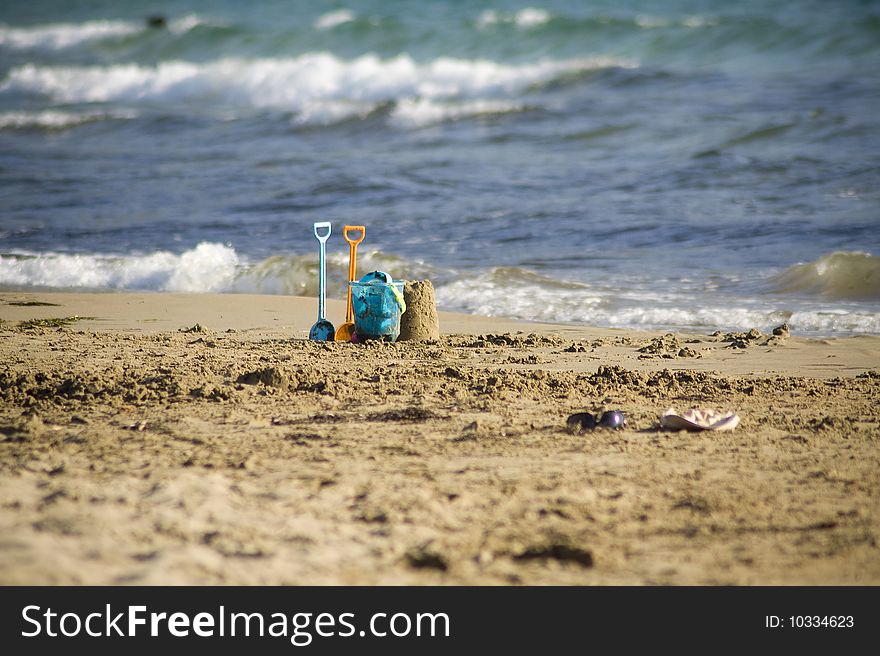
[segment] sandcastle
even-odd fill
[[[401,315],[399,341],[431,341],[439,339],[439,321],[436,306],[434,289],[430,280],[406,281],[404,289],[404,298],[407,310]]]

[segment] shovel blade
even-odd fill
[[[353,322],[345,322],[336,329],[334,340],[339,341],[350,342],[355,326]]]
[[[313,341],[333,341],[335,332],[334,327],[328,320],[322,320],[315,323],[312,327],[309,333],[309,339]]]

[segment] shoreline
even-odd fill
[[[880,407],[880,336],[821,339],[750,334],[702,335],[563,326],[440,313],[441,338],[438,342],[359,345],[309,342],[304,336],[315,319],[317,299],[229,294],[23,293],[0,293],[0,532],[0,584],[654,585],[863,585],[880,583]],[[742,423],[729,434],[660,431],[658,416],[671,406],[737,411]],[[621,409],[629,420],[625,429],[572,432],[565,419],[574,412]],[[75,315],[92,318],[58,326],[20,323]],[[341,322],[343,302],[330,300],[328,318]],[[56,305],[8,305],[29,300]]]
[[[670,333],[660,330],[642,330],[545,323],[440,311],[440,335],[523,334],[555,335],[570,341],[603,342],[599,352],[586,362],[568,361],[563,365],[584,372],[601,357],[607,357],[610,364],[620,364],[638,370],[654,370],[662,368],[714,371],[727,375],[774,374],[818,377],[851,376],[880,367],[880,336],[872,335],[821,338],[792,336],[778,340],[773,339],[761,349],[761,339],[741,349],[732,348],[708,334],[695,331],[673,332],[682,346],[696,351],[698,357],[681,357],[669,353],[651,354],[638,353],[637,347]],[[88,292],[1,292],[0,297],[0,318],[10,328],[23,321],[76,316],[75,330],[99,332],[116,331],[146,334],[183,330],[198,324],[213,332],[233,331],[251,339],[274,338],[307,339],[309,329],[317,317],[317,299],[308,297],[248,294]],[[327,299],[327,317],[336,326],[344,320],[344,300]],[[49,303],[35,306],[9,305],[28,302]]]

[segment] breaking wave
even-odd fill
[[[717,296],[682,293],[657,294],[630,290],[623,285],[602,287],[554,278],[517,267],[500,267],[478,273],[457,272],[376,250],[364,250],[358,253],[359,273],[381,269],[396,279],[432,279],[440,309],[533,321],[643,329],[715,330],[760,328],[765,331],[786,321],[797,334],[880,334],[880,313],[863,307],[847,309],[815,303],[793,305],[759,298],[718,300]],[[230,292],[317,296],[318,255],[275,255],[257,262],[249,262],[228,245],[204,242],[180,254],[163,251],[131,255],[24,253],[0,255],[0,289],[33,289],[144,290],[163,292]],[[327,262],[327,296],[344,299],[348,272],[348,253],[342,251],[329,254]]]
[[[23,287],[150,290],[160,291],[197,292],[225,291],[235,279],[239,257],[232,248],[217,243],[201,243],[196,247],[179,255],[164,251],[141,255],[115,256],[106,255],[52,254],[31,255],[27,254],[0,255],[0,285],[8,287]]]
[[[9,129],[34,129],[59,130],[97,121],[104,120],[117,120],[134,118],[138,115],[134,112],[114,111],[110,112],[104,111],[91,111],[77,112],[54,110],[47,110],[34,112],[17,111],[9,112],[0,112],[0,130]]]
[[[21,50],[41,49],[46,50],[60,50],[78,46],[88,43],[113,38],[120,38],[138,34],[150,29],[145,21],[97,20],[80,23],[67,23],[47,24],[29,27],[14,27],[0,24],[0,47]],[[189,15],[170,21],[167,25],[167,29],[174,34],[182,34],[207,22],[196,15]]]
[[[514,101],[498,100],[481,100],[458,102],[440,102],[424,99],[408,99],[398,102],[390,117],[392,124],[406,128],[417,128],[444,122],[471,117],[506,114],[527,110],[528,106]]]
[[[772,283],[776,292],[783,293],[797,293],[834,299],[846,299],[859,300],[880,299],[880,257],[860,252],[834,252],[823,256],[812,262],[793,265],[773,278]]]
[[[519,28],[528,28],[533,27],[547,23],[551,18],[551,14],[544,9],[536,8],[525,8],[513,13],[506,13],[491,9],[484,10],[476,20],[476,26],[481,29],[500,24],[512,24]]]
[[[748,330],[754,326],[766,331],[786,321],[796,333],[818,335],[841,334],[880,334],[880,312],[862,309],[845,309],[817,304],[797,304],[773,302],[758,298],[720,299],[714,294],[668,293],[664,294],[630,290],[624,285],[600,288],[576,282],[566,282],[514,267],[499,267],[474,277],[461,278],[437,288],[437,302],[446,309],[488,316],[510,317],[521,320],[641,329],[715,330],[720,329]]]
[[[327,30],[346,23],[352,22],[356,19],[356,15],[351,10],[345,9],[332,11],[322,15],[314,22],[314,28],[321,30]]]
[[[293,58],[273,59],[225,59],[202,63],[167,61],[154,66],[131,64],[83,67],[25,65],[12,69],[0,87],[0,92],[38,93],[50,97],[55,103],[210,103],[227,107],[291,112],[304,123],[330,123],[370,113],[382,105],[395,102],[398,122],[417,125],[473,114],[515,111],[518,105],[510,100],[534,88],[573,74],[612,67],[636,67],[630,60],[601,57],[541,61],[514,65],[485,60],[468,60],[443,57],[422,64],[405,54],[384,60],[373,54],[346,61],[328,53],[314,53]]]
[[[0,287],[109,290],[138,290],[168,292],[238,292],[317,296],[318,255],[275,255],[255,263],[249,263],[230,246],[218,243],[204,242],[180,254],[164,251],[136,255],[74,254],[49,253],[45,254],[0,254]],[[424,264],[377,251],[364,250],[358,253],[359,271],[382,270],[399,279],[444,276],[442,271]],[[327,263],[328,296],[344,297],[348,272],[348,253],[328,254]]]

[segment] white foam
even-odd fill
[[[377,251],[363,251],[358,258],[361,271],[386,270],[396,279],[431,278],[437,282],[436,296],[441,309],[463,311],[485,316],[500,316],[526,320],[641,329],[718,330],[747,330],[753,327],[766,331],[786,321],[798,335],[880,334],[880,309],[863,305],[839,306],[817,303],[794,307],[759,299],[727,299],[723,304],[710,294],[652,294],[636,289],[597,288],[581,283],[558,280],[517,268],[501,268],[445,284],[440,281],[452,278],[454,273]],[[316,295],[317,289],[317,255],[280,255],[249,265],[228,245],[205,242],[178,255],[164,250],[141,255],[74,255],[53,253],[0,255],[0,288],[122,289],[179,292],[248,292],[278,294]],[[340,298],[345,295],[348,260],[347,252],[337,252],[328,257],[328,295]]]
[[[304,101],[297,109],[291,123],[295,125],[331,125],[355,118],[364,119],[379,107],[381,103],[324,100]]]
[[[644,15],[638,15],[635,19],[636,25],[644,29],[652,29],[668,27],[674,24],[672,20],[668,19]]]
[[[487,9],[482,12],[476,20],[476,25],[479,29],[483,29],[491,25],[495,25],[501,21],[499,13],[493,9]]]
[[[527,7],[515,13],[507,13],[499,12],[493,9],[488,9],[483,11],[476,20],[476,26],[480,29],[499,24],[513,24],[520,28],[529,28],[544,24],[551,19],[551,14],[544,9]]]
[[[860,311],[850,311],[835,309],[818,310],[794,312],[788,322],[794,331],[804,333],[813,333],[821,335],[837,333],[852,334],[880,334],[880,314]]]
[[[17,255],[0,256],[0,285],[12,287],[90,288],[95,289],[133,289],[178,292],[200,292],[223,291],[229,289],[235,278],[239,259],[233,248],[220,244],[203,242],[194,248],[178,255],[163,250],[145,255],[119,256],[93,255],[43,254],[28,257]]]
[[[33,49],[60,50],[110,38],[118,38],[140,33],[148,29],[145,21],[98,20],[79,23],[65,23],[47,24],[28,27],[16,27],[0,24],[0,46],[13,49],[26,50]],[[191,14],[168,22],[168,30],[175,34],[182,34],[201,24],[206,24],[205,20],[194,14]]]
[[[117,111],[112,112],[94,111],[76,112],[48,110],[36,112],[0,112],[0,129],[18,129],[29,128],[62,129],[100,120],[115,119],[130,119],[136,117],[136,113]]]
[[[655,295],[637,291],[611,290],[597,290],[584,285],[547,284],[543,278],[519,275],[512,279],[506,274],[499,277],[497,270],[474,278],[460,280],[438,287],[436,291],[438,303],[445,309],[463,311],[485,316],[500,316],[533,321],[556,322],[639,329],[747,330],[754,327],[767,331],[786,321],[795,333],[810,335],[856,334],[880,334],[880,312],[865,307],[844,309],[818,305],[789,308],[787,303],[771,303],[755,299],[729,299],[729,303],[721,304],[711,295],[679,294]]]
[[[318,251],[304,255],[275,255],[253,264],[246,261],[230,246],[217,243],[204,242],[180,254],[163,251],[141,254],[119,255],[93,254],[23,253],[0,255],[0,287],[15,288],[45,287],[67,289],[121,289],[181,292],[240,292],[315,296],[317,292]],[[376,250],[359,251],[358,259],[360,271],[380,270],[387,272],[395,279],[437,279],[447,274],[418,260],[410,260]],[[327,262],[328,295],[343,298],[347,288],[349,257],[347,250],[328,253]]]
[[[168,29],[174,34],[178,35],[186,33],[193,29],[202,25],[211,25],[222,26],[222,23],[216,23],[203,18],[195,14],[190,14],[173,20],[168,23]]]
[[[570,73],[612,67],[635,67],[633,61],[601,57],[561,60],[546,60],[517,65],[504,64],[488,60],[465,60],[443,57],[421,64],[405,54],[385,60],[371,54],[345,61],[328,53],[312,53],[293,58],[248,60],[226,59],[203,63],[168,61],[155,66],[124,64],[105,67],[46,67],[30,64],[12,69],[0,87],[0,92],[13,91],[45,94],[57,102],[69,103],[82,102],[193,102],[227,106],[288,111],[299,114],[303,121],[322,123],[368,112],[381,103],[424,100],[435,101],[499,100],[517,96],[531,88]]]
[[[354,21],[356,16],[351,10],[345,9],[338,10],[329,12],[324,14],[317,19],[314,24],[314,28],[321,30],[328,30],[343,24]]]
[[[696,16],[692,16],[686,17],[681,23],[684,27],[693,28],[714,27],[720,24],[719,19],[715,18]]]
[[[791,315],[791,312],[769,309],[759,309],[742,305],[719,306],[706,303],[709,299],[700,300],[681,298],[678,307],[660,306],[648,306],[617,308],[603,308],[593,315],[592,319],[586,322],[615,327],[652,329],[685,328],[712,330],[718,329],[745,330],[756,327],[766,330],[787,321]]]
[[[549,21],[551,17],[547,10],[532,8],[525,8],[516,13],[514,21],[519,27],[530,27],[543,24]]]
[[[57,50],[111,37],[127,36],[144,30],[144,24],[125,21],[98,20],[81,23],[59,24],[49,24],[30,27],[13,27],[0,24],[0,46],[17,49],[48,49]]]
[[[510,113],[520,111],[524,108],[522,104],[510,101],[498,100],[480,100],[455,103],[445,102],[437,102],[426,99],[406,99],[397,103],[391,115],[392,122],[400,127],[417,128],[462,118],[483,115]]]
[[[656,29],[674,27],[684,27],[692,29],[717,26],[720,21],[716,18],[705,17],[694,15],[679,19],[664,18],[645,15],[638,15],[635,19],[636,25],[643,29]]]
[[[586,318],[593,316],[603,299],[601,295],[582,285],[547,285],[543,278],[535,276],[510,275],[510,270],[495,270],[476,278],[459,280],[436,288],[437,303],[448,309],[461,310],[483,316],[500,316],[546,322],[587,322]]]

